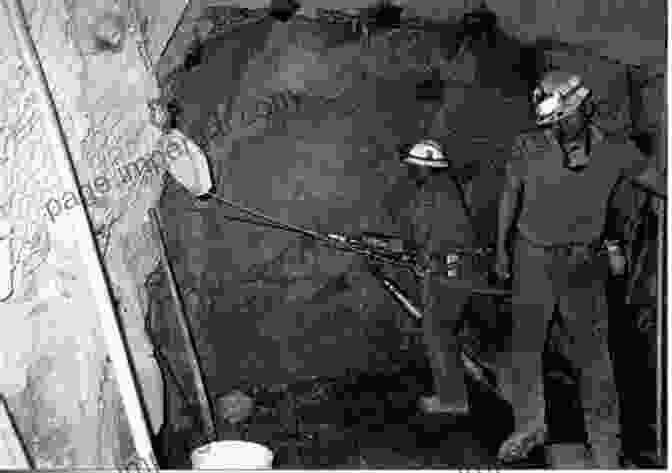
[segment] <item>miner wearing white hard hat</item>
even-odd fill
[[[607,318],[604,289],[608,267],[602,240],[610,194],[620,180],[628,179],[645,187],[661,196],[665,195],[665,178],[651,168],[652,163],[627,139],[606,137],[591,121],[590,92],[579,75],[553,70],[544,76],[532,94],[537,124],[541,129],[517,136],[500,203],[496,272],[504,279],[513,278],[512,318],[513,322],[510,359],[501,370],[501,386],[512,405],[515,419],[515,430],[500,447],[499,458],[504,461],[524,458],[534,446],[545,443],[547,430],[542,375],[542,352],[545,346],[548,326],[557,307],[571,337],[570,356],[578,373],[586,430],[592,467],[619,468],[621,452],[618,399],[607,342]],[[513,268],[510,259],[510,250],[513,255]]]
[[[424,261],[439,268],[446,262],[446,257],[456,259],[455,249],[476,247],[476,240],[466,201],[460,183],[466,169],[456,169],[441,143],[434,139],[423,139],[404,149],[400,156],[402,161],[408,168],[409,179],[404,181],[409,192],[407,199],[400,206],[400,227],[405,240],[412,242],[422,255]],[[434,390],[432,394],[420,398],[420,407],[424,412],[446,414],[461,418],[471,413],[465,385],[465,368],[457,335],[471,292],[467,289],[450,288],[442,284],[439,279],[428,277],[421,281],[420,296],[423,308],[423,336],[428,352],[434,380]],[[487,283],[484,276],[480,277],[474,270],[470,257],[460,255],[458,265],[452,277],[474,281],[477,286],[485,287]]]

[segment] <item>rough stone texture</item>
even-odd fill
[[[173,78],[173,90],[183,111],[180,122],[184,132],[206,143],[216,171],[219,194],[284,221],[325,232],[394,231],[398,197],[387,195],[407,173],[394,156],[396,146],[421,138],[434,127],[448,138],[447,145],[459,166],[483,161],[483,175],[473,183],[474,189],[490,187],[489,192],[472,191],[474,206],[486,214],[494,209],[501,166],[515,132],[528,126],[526,89],[522,75],[509,72],[497,86],[477,89],[491,57],[476,49],[467,58],[451,61],[458,47],[450,41],[451,27],[443,34],[396,33],[372,38],[370,43],[333,41],[328,28],[318,33],[309,23],[299,21],[284,23],[261,22],[205,43],[202,64]],[[399,310],[366,271],[359,258],[322,247],[283,232],[225,219],[240,213],[217,204],[197,204],[171,185],[162,203],[176,271],[184,292],[195,291],[202,302],[200,312],[190,313],[211,391],[222,394],[244,380],[267,383],[287,382],[298,377],[339,374],[348,368],[374,369],[383,367],[398,348]],[[423,104],[415,99],[415,84],[430,77],[433,68],[447,78],[443,100]],[[261,97],[283,96],[275,102],[272,116],[251,121]],[[519,61],[520,46],[512,42],[501,65]],[[485,233],[492,234],[494,220],[481,217]]]
[[[458,58],[452,25],[440,33],[392,33],[374,36],[366,43],[348,37],[336,25],[318,29],[301,19],[282,24],[265,20],[204,42],[201,62],[189,71],[180,66],[179,47],[168,46],[177,56],[164,58],[164,81],[181,106],[180,127],[206,147],[215,167],[218,192],[224,197],[291,223],[326,232],[395,231],[396,205],[403,197],[390,192],[406,172],[394,157],[395,147],[429,134],[445,143],[451,158],[461,166],[476,164],[478,174],[465,189],[483,240],[493,242],[502,169],[515,133],[531,128],[529,93],[535,75],[549,62],[568,65],[584,75],[601,103],[600,124],[612,134],[632,132],[625,67],[552,44],[553,52],[544,55],[499,31],[494,49],[479,41]],[[181,290],[194,302],[188,314],[195,331],[209,387],[215,396],[244,383],[286,383],[300,377],[338,375],[348,368],[373,369],[384,366],[398,346],[397,329],[405,318],[364,270],[359,258],[322,248],[282,231],[230,220],[226,216],[242,217],[237,211],[215,203],[198,204],[172,184],[161,201]],[[415,84],[434,76],[433,71],[445,82],[440,102],[418,103],[414,96]],[[164,316],[166,345],[180,339],[169,326],[173,313],[156,310]],[[168,415],[184,426],[191,424],[176,400]],[[630,189],[621,207],[632,210]],[[274,97],[271,105],[258,106],[263,97]],[[174,365],[180,370],[185,368],[178,353]],[[177,64],[177,73],[170,74],[167,64]],[[160,296],[169,301],[164,283]],[[193,12],[190,21],[198,24],[198,15]],[[271,110],[273,116],[255,116]]]
[[[4,321],[11,330],[2,330],[0,391],[6,395],[37,468],[113,467],[127,460],[133,452],[131,438],[99,325],[98,311],[87,281],[87,273],[67,215],[81,210],[59,180],[54,153],[44,131],[45,124],[35,103],[36,84],[14,50],[14,38],[3,38],[1,127],[4,153],[0,175],[0,201],[4,218],[14,226],[14,294],[1,304]],[[149,126],[145,102],[157,94],[156,84],[139,56],[134,37],[129,34],[120,52],[89,55],[88,26],[104,13],[117,12],[112,2],[78,2],[43,1],[23,2],[30,16],[32,31],[73,152],[81,182],[93,184],[92,179],[106,177],[110,186],[94,194],[84,191],[110,276],[154,431],[163,423],[162,379],[143,329],[147,301],[142,289],[144,278],[157,263],[156,241],[142,222],[149,207],[157,201],[161,182],[159,174],[148,174],[122,182],[114,170],[151,150],[159,132]],[[2,13],[2,32],[10,31]]]
[[[261,22],[207,44],[203,64],[172,81],[184,109],[180,128],[209,147],[220,193],[284,220],[325,231],[394,230],[394,209],[380,204],[403,172],[392,155],[397,144],[416,139],[438,123],[460,124],[459,141],[451,145],[460,160],[501,161],[511,133],[526,126],[527,77],[513,66],[521,63],[522,51],[516,41],[507,41],[494,52],[478,46],[457,61],[450,31],[422,36],[391,34],[361,44],[336,26],[319,35],[312,26]],[[34,105],[34,84],[10,46],[2,51],[0,126],[0,212],[13,225],[14,293],[1,307],[8,328],[0,334],[1,386],[39,467],[112,467],[131,456],[131,439],[102,337],[78,248],[74,245],[66,212],[52,220],[43,208],[52,197],[67,201]],[[212,392],[224,392],[245,379],[272,383],[315,374],[326,375],[351,367],[374,368],[385,364],[398,345],[396,325],[400,312],[365,271],[359,259],[306,243],[291,235],[224,219],[234,213],[218,205],[198,205],[172,183],[162,205],[171,245],[170,250]],[[129,34],[119,54],[88,55],[91,38],[85,34],[99,14],[113,12],[127,18],[128,12],[106,0],[87,2],[45,0],[24,3],[76,158],[82,183],[149,152],[159,133],[147,125],[145,101],[158,92]],[[155,240],[144,218],[159,197],[160,176],[152,174],[128,183],[119,182],[89,205],[117,297],[155,432],[163,422],[162,380],[143,329],[148,301],[142,285],[158,261]],[[164,286],[151,312],[162,344],[187,391],[193,385],[174,325],[174,308]],[[208,22],[198,17],[205,2],[195,2],[164,68],[168,72],[183,60],[182,46],[192,42],[194,23],[208,33]],[[419,105],[414,99],[414,86],[436,68],[447,84],[442,104]],[[472,205],[492,213],[501,166],[497,166],[472,184]],[[585,69],[596,89],[618,99],[623,92],[621,71],[599,64]],[[168,399],[172,428],[180,430],[179,406],[173,397]],[[13,45],[4,16],[0,15],[3,45]],[[480,133],[496,124],[501,124],[485,143]],[[645,103],[662,103],[647,91]],[[478,226],[487,233],[491,216]],[[657,113],[647,113],[646,122],[656,122]],[[623,103],[617,100],[611,110],[622,111]],[[271,109],[273,116],[250,119]],[[474,120],[467,111],[485,111]]]
[[[561,3],[556,0],[535,1],[531,0],[491,0],[485,3],[500,17],[500,27],[510,35],[521,41],[529,42],[550,38],[579,46],[584,46],[601,55],[629,64],[643,65],[663,74],[666,61],[666,30],[667,4],[662,0],[650,0],[636,3],[602,0],[590,3],[579,1],[568,1]],[[476,0],[466,0],[459,2],[445,2],[437,0],[399,0],[392,3],[406,7],[403,14],[412,17],[416,16],[451,22],[483,3]],[[298,13],[309,17],[314,16],[319,8],[346,10],[364,9],[376,2],[371,0],[304,0]],[[233,6],[254,9],[265,9],[269,0],[199,0],[190,2],[185,19],[194,18],[207,6]],[[177,34],[178,41],[169,47],[166,58],[161,58],[165,66],[175,59],[174,50],[186,45],[193,37],[191,24],[188,20]],[[148,10],[154,10],[155,0],[146,0]],[[165,71],[173,69],[170,65]]]
[[[551,0],[536,2],[525,0],[492,0],[486,3],[501,17],[502,28],[522,40],[533,41],[539,38],[552,38],[576,45],[583,45],[607,57],[630,64],[650,66],[662,73],[665,55],[663,46],[665,34],[666,3],[659,0],[652,0],[634,4],[602,0],[588,4],[580,1],[558,2]]]

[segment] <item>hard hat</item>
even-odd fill
[[[423,140],[412,146],[402,157],[402,161],[409,164],[413,164],[426,167],[441,168],[449,167],[450,163],[444,154],[440,144],[433,140]]]
[[[581,77],[577,75],[561,71],[551,71],[544,76],[533,92],[533,102],[535,107],[536,121],[538,125],[545,125],[558,122],[566,117],[576,113],[579,107],[590,94],[590,90],[583,85]]]

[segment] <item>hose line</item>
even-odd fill
[[[207,195],[226,205],[242,212],[256,217],[266,221],[278,228],[300,234],[326,244],[331,247],[343,251],[356,253],[393,265],[406,269],[415,273],[418,271],[418,267],[412,264],[399,261],[391,257],[385,256],[368,249],[357,248],[351,244],[323,234],[297,226],[288,223],[282,222],[259,211],[246,207],[224,198],[214,193],[208,193]]]
[[[260,225],[271,226],[275,228],[300,234],[313,239],[330,247],[342,251],[360,254],[374,260],[389,264],[409,271],[414,275],[422,278],[428,276],[437,277],[447,286],[469,290],[476,294],[492,296],[509,296],[512,291],[490,287],[482,288],[474,287],[468,282],[445,277],[439,272],[431,274],[427,269],[417,264],[400,260],[392,256],[387,256],[373,249],[361,248],[354,245],[345,238],[338,235],[326,235],[281,221],[269,216],[258,210],[247,207],[223,197],[210,191],[202,197],[211,197],[225,205],[244,213],[266,221]],[[458,249],[457,253],[485,254],[488,250],[478,249]],[[250,220],[245,223],[255,223]]]

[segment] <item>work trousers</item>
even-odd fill
[[[510,361],[500,368],[500,388],[513,407],[516,431],[524,431],[545,425],[545,404],[542,371],[542,356],[550,323],[557,306],[569,338],[568,354],[579,376],[580,391],[588,440],[599,466],[618,468],[618,456],[621,448],[620,435],[618,394],[615,385],[607,337],[608,317],[604,284],[608,267],[603,257],[583,247],[540,247],[519,236],[515,243],[513,275],[512,325]]]
[[[449,405],[463,406],[468,404],[467,393],[465,382],[465,371],[460,357],[461,349],[458,336],[464,314],[472,294],[469,290],[451,288],[441,283],[438,278],[427,277],[422,281],[423,329],[423,335],[428,354],[433,375],[436,393],[442,403]],[[467,257],[459,264],[458,277],[485,288],[485,278],[478,274]]]

